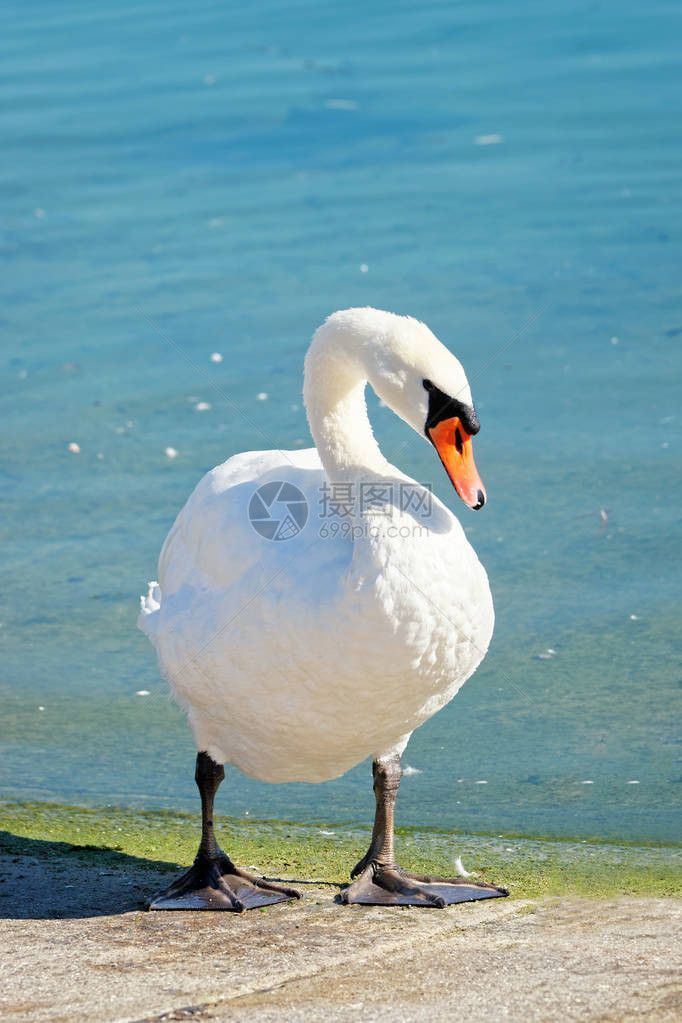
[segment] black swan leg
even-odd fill
[[[252,876],[234,865],[229,857],[218,847],[213,828],[213,807],[215,795],[225,775],[223,766],[215,763],[205,751],[197,754],[195,779],[201,795],[202,809],[202,834],[200,846],[193,864],[188,871],[150,902],[148,910],[221,910],[238,912],[300,898],[297,891]]]
[[[507,896],[507,889],[463,878],[439,878],[408,872],[397,866],[394,859],[394,809],[402,773],[399,755],[373,762],[373,773],[376,810],[372,837],[368,851],[351,872],[351,878],[357,878],[342,890],[339,897],[342,904],[407,905],[441,908],[454,903]]]

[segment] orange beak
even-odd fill
[[[472,449],[471,436],[464,429],[458,417],[453,417],[442,421],[427,430],[428,436],[436,449],[449,477],[461,499],[472,509],[478,510],[485,504],[486,492],[475,465]]]

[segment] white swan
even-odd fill
[[[387,462],[374,439],[364,400],[366,382],[407,423],[432,442],[459,495],[470,507],[481,508],[486,496],[471,455],[471,437],[479,428],[465,374],[458,360],[417,320],[368,308],[336,312],[316,331],[305,361],[304,398],[315,448],[303,451],[260,451],[235,455],[203,477],[175,521],[160,554],[159,579],[143,598],[139,624],[157,648],[160,666],[178,702],[186,709],[198,748],[197,777],[203,803],[203,837],[198,857],[190,871],[152,904],[152,908],[245,908],[294,897],[296,893],[245,875],[218,849],[211,824],[213,798],[227,761],[250,776],[270,782],[318,782],[338,776],[371,754],[377,807],[372,845],[353,872],[362,876],[345,889],[343,901],[392,902],[432,905],[505,894],[504,889],[452,880],[422,879],[398,869],[393,862],[393,807],[400,777],[400,757],[412,731],[446,704],[483,659],[492,635],[494,616],[487,576],[456,518],[434,495]]]

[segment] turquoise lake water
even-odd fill
[[[681,25],[678,5],[662,2],[392,3],[309,4],[260,1],[253,6],[172,0],[69,7],[37,2],[7,3],[2,44],[2,451],[3,539],[0,797],[195,810],[192,735],[158,675],[153,649],[135,626],[138,605],[170,523],[202,473],[235,452],[265,446],[257,426],[283,448],[310,445],[300,395],[302,360],[311,332],[333,309],[368,304],[421,317],[463,361],[482,422],[475,453],[490,503],[476,516],[458,502],[427,444],[373,400],[372,417],[385,452],[401,469],[432,486],[460,517],[489,573],[498,616],[489,657],[452,703],[413,735],[404,762],[419,771],[403,779],[398,822],[426,827],[666,841],[679,837],[680,766],[675,745],[680,693],[682,311],[680,307]],[[368,763],[327,785],[267,786],[231,771],[218,800],[226,814],[282,819],[369,822],[373,807]]]

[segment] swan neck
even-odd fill
[[[304,380],[304,401],[311,433],[322,463],[329,479],[338,480],[383,473],[388,465],[379,448],[368,417],[365,395],[368,376],[358,352],[340,342],[337,334],[332,345],[318,331],[306,356]]]

